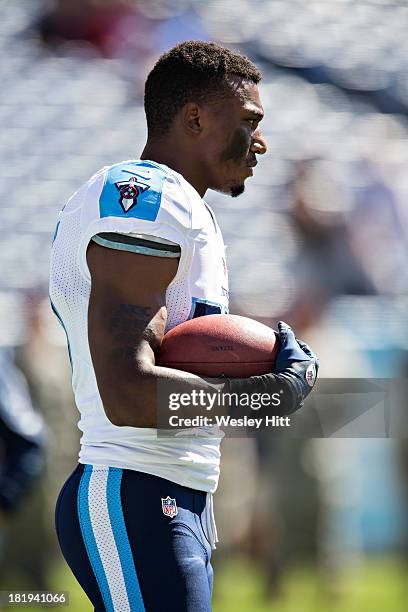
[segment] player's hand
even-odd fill
[[[305,399],[312,390],[315,384],[319,367],[319,360],[307,344],[297,339],[291,327],[281,320],[278,324],[278,329],[280,344],[280,348],[277,357],[275,369],[275,374],[278,380],[286,380],[294,396],[294,400],[297,408],[301,407]]]
[[[272,394],[277,393],[281,396],[278,413],[282,415],[289,415],[302,407],[304,400],[312,390],[315,383],[319,366],[319,361],[308,345],[296,338],[290,326],[281,321],[278,326],[280,344],[274,372],[267,374],[259,375],[238,379],[226,379],[225,391],[229,393],[255,393],[259,394],[266,393]]]

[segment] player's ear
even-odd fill
[[[184,129],[188,132],[193,135],[199,135],[202,131],[202,116],[201,109],[199,105],[195,103],[187,103],[182,109],[181,114],[181,118]]]

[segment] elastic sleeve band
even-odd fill
[[[121,234],[113,232],[104,232],[96,234],[92,237],[92,241],[103,247],[124,251],[159,257],[175,258],[179,258],[181,254],[181,249],[180,245],[164,239],[152,236],[147,236],[142,234],[138,235]]]

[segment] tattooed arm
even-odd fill
[[[163,336],[166,320],[165,295],[166,289],[176,274],[179,259],[149,256],[109,249],[91,243],[88,248],[87,259],[91,274],[92,284],[88,315],[88,332],[90,349],[98,386],[107,416],[112,423],[119,426],[156,427],[157,390],[159,385],[163,393],[170,393],[176,387],[179,392],[188,392],[194,390],[209,390],[209,383],[221,382],[216,379],[206,380],[192,374],[155,365],[155,357]]]

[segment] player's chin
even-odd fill
[[[212,188],[220,192],[233,197],[237,197],[243,193],[245,189],[245,182],[249,175],[247,172],[244,174],[240,173],[233,176],[228,177],[228,179],[224,178],[224,180],[219,182],[219,184],[215,187],[214,185]]]
[[[234,181],[234,182],[229,181],[228,183],[219,184],[215,186],[211,186],[211,188],[223,194],[233,196],[231,197],[236,197],[242,194],[245,190],[245,186],[243,182],[238,182]]]
[[[245,189],[245,187],[244,183],[240,183],[242,184],[238,184],[231,186],[230,191],[230,195],[233,197],[237,197],[243,193]]]
[[[234,181],[234,182],[230,187],[230,194],[232,197],[236,197],[240,195],[244,192],[245,188],[245,182],[249,177],[253,176],[253,168],[246,165],[244,171],[244,178],[239,179]]]
[[[244,179],[240,179],[236,180],[231,184],[230,185],[229,192],[232,197],[236,197],[240,195],[244,192],[245,188],[245,181],[248,177],[248,174]]]

